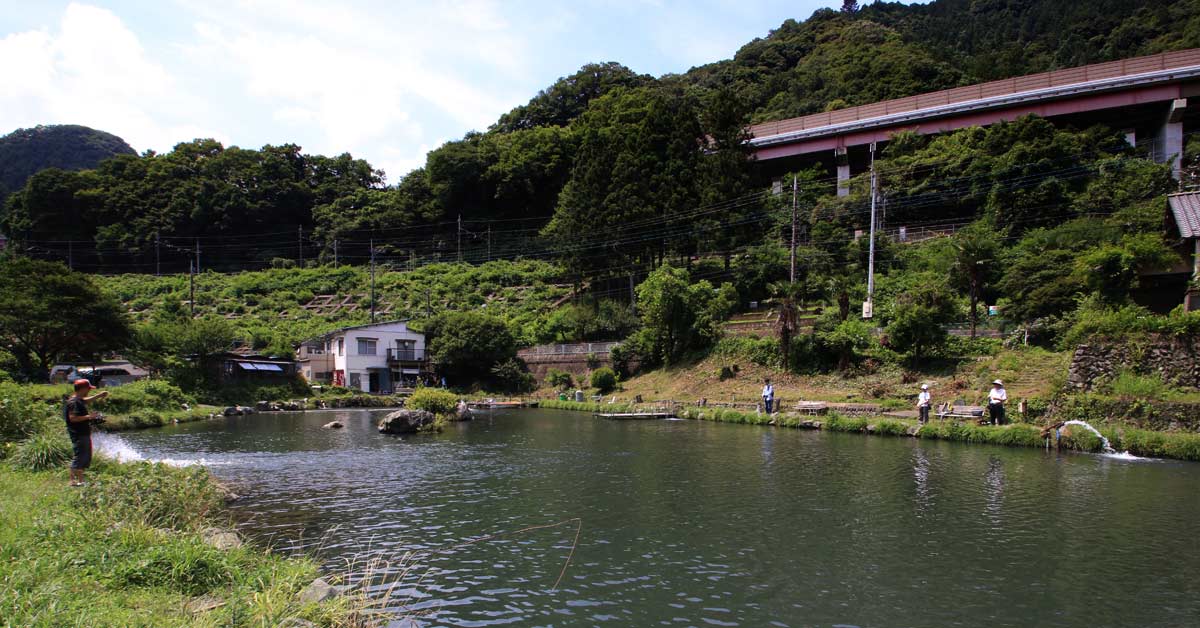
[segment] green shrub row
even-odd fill
[[[540,408],[598,413],[627,413],[636,411],[635,406],[627,404],[616,404],[601,402],[577,402],[566,400],[541,400],[538,404]]]
[[[417,388],[405,401],[405,407],[427,411],[435,415],[442,416],[451,414],[455,411],[459,397],[450,391],[442,389],[429,387]]]
[[[849,417],[833,413],[819,418],[789,414],[772,415],[721,408],[684,408],[677,414],[682,418],[766,426],[773,418],[780,427],[801,427],[805,421],[819,422],[823,430],[854,433],[867,432],[869,424],[875,434],[904,436],[917,422],[897,419],[858,417]],[[935,420],[920,427],[915,436],[919,438],[1014,447],[1044,447],[1046,443],[1039,426],[1023,423],[1000,426],[981,425]],[[1102,428],[1101,431],[1114,449],[1145,457],[1163,457],[1187,460],[1200,460],[1200,434],[1172,432],[1163,432],[1126,428]],[[1100,439],[1087,430],[1068,430],[1060,443],[1064,449],[1099,453],[1103,445]]]

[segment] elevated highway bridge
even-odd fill
[[[868,168],[870,146],[887,142],[894,133],[909,130],[921,134],[933,134],[974,126],[985,126],[1031,114],[1081,128],[1100,123],[1124,132],[1129,143],[1146,147],[1158,162],[1172,162],[1178,176],[1186,126],[1200,122],[1200,107],[1188,107],[1200,97],[1200,49],[1190,49],[1005,79],[751,126],[750,142],[755,156],[769,174],[778,174],[817,163],[837,169],[838,194],[847,194],[850,177]]]

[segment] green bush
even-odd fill
[[[111,395],[96,407],[106,413],[117,414],[148,410],[179,410],[182,404],[194,401],[178,387],[163,379],[145,379],[118,387],[106,388]]]
[[[617,384],[617,377],[615,372],[612,368],[606,367],[602,367],[592,372],[590,380],[592,387],[598,389],[601,394],[605,394],[615,389]]]
[[[442,415],[449,414],[455,411],[459,397],[450,391],[428,387],[422,387],[417,389],[406,399],[405,406],[414,409],[426,410],[436,415]]]
[[[565,390],[574,387],[574,379],[570,373],[554,368],[548,369],[545,382],[556,390]]]
[[[772,338],[761,338],[749,336],[730,336],[721,338],[713,348],[712,353],[719,356],[729,358],[741,358],[760,366],[771,367],[781,366],[782,362],[778,341]]]
[[[51,413],[47,405],[36,400],[27,389],[12,383],[1,383],[0,388],[0,443],[19,441],[34,433],[42,423]]]
[[[1104,385],[1105,392],[1118,397],[1128,399],[1165,399],[1172,390],[1158,375],[1140,375],[1128,369],[1123,369]]]
[[[495,364],[491,369],[491,376],[495,383],[507,394],[516,394],[528,392],[537,388],[536,378],[528,370],[526,363],[520,358],[515,357]]]
[[[73,454],[72,447],[65,433],[43,432],[35,435],[19,444],[11,454],[10,461],[15,467],[33,471],[38,471],[60,467],[72,458]]]

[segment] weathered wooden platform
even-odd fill
[[[632,413],[595,413],[593,417],[604,418],[614,420],[649,420],[674,418],[674,413],[668,412],[634,412]]]

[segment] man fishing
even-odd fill
[[[90,467],[92,455],[91,428],[92,422],[99,417],[98,413],[90,412],[87,406],[89,402],[108,397],[108,391],[103,391],[91,396],[86,396],[94,387],[89,380],[81,378],[74,381],[74,394],[65,401],[63,415],[72,445],[73,457],[70,466],[70,486],[84,486],[84,471]]]

